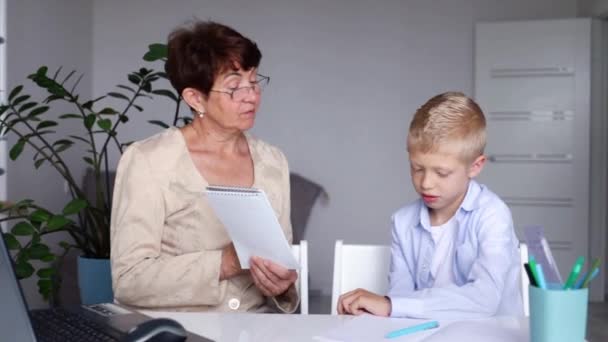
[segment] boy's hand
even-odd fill
[[[256,287],[261,291],[264,296],[271,297],[280,295],[286,292],[292,284],[296,281],[298,276],[296,271],[287,269],[269,260],[253,256],[250,260],[250,272]]]
[[[391,309],[391,301],[386,297],[378,295],[363,289],[356,289],[340,296],[338,301],[337,310],[339,314],[346,314],[359,315],[365,313],[370,313],[374,315],[386,317],[390,315]]]

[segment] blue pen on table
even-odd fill
[[[390,332],[385,335],[385,338],[389,339],[398,337],[413,333],[419,332],[425,330],[431,329],[439,327],[439,323],[436,321],[431,321],[401,329]]]
[[[547,289],[546,281],[545,280],[544,275],[541,264],[536,264],[536,273],[537,279],[536,279],[538,284],[541,289]]]

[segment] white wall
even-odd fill
[[[608,0],[579,0],[578,5],[579,15],[586,17],[604,17],[604,18],[608,16]]]
[[[404,140],[411,115],[425,100],[439,92],[454,89],[471,94],[473,87],[473,28],[476,21],[555,18],[577,16],[577,2],[573,0],[502,1],[496,0],[325,1],[321,0],[290,2],[276,0],[244,1],[136,1],[105,0],[94,2],[93,39],[93,92],[97,93],[123,81],[127,72],[144,63],[140,59],[148,43],[163,41],[173,27],[192,17],[209,18],[228,24],[257,41],[263,53],[261,72],[273,77],[253,133],[281,147],[289,159],[291,169],[323,185],[331,197],[328,203],[314,208],[306,237],[310,247],[311,288],[330,293],[334,240],[343,238],[348,243],[389,243],[390,214],[404,204],[416,198],[410,184]],[[145,105],[146,111],[129,122],[132,138],[142,138],[158,131],[144,121],[153,118],[170,119],[169,107],[163,103]]]
[[[47,65],[52,72],[62,65],[68,72],[74,68],[85,75],[79,88],[82,96],[88,98],[91,93],[91,30],[92,4],[86,1],[74,0],[7,0],[7,82],[9,90],[20,84],[24,85],[37,101],[41,101],[47,95],[37,89],[34,83],[25,77],[36,71],[39,66]],[[31,149],[26,149],[23,154],[17,161],[8,163],[8,199],[14,201],[27,198],[33,198],[40,204],[52,210],[59,210],[68,202],[68,196],[64,193],[62,179],[54,170],[45,165],[36,171],[33,166]],[[31,307],[40,307],[45,305],[37,291],[35,276],[23,282],[26,296]],[[65,153],[67,162],[74,165],[83,164],[77,151]],[[12,134],[8,134],[9,148],[16,142]],[[59,110],[70,108],[53,106],[58,114],[66,113]],[[55,236],[51,240],[57,240],[65,237]],[[66,126],[65,130],[72,128]]]

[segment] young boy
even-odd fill
[[[482,171],[485,162],[486,126],[485,117],[477,104],[462,93],[449,92],[435,96],[418,109],[410,125],[407,143],[413,185],[421,198],[396,212],[393,216],[389,295],[383,296],[359,289],[343,294],[338,301],[338,313],[358,315],[366,312],[381,316],[442,319],[458,319],[484,317],[496,315],[523,315],[520,285],[520,265],[517,239],[514,232],[510,211],[503,201],[486,187],[472,180]]]

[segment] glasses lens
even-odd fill
[[[240,101],[246,98],[251,90],[252,90],[252,87],[242,87],[240,88],[239,88],[234,91],[232,96],[233,100],[238,101]]]

